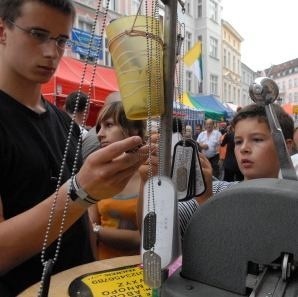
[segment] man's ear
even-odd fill
[[[5,30],[7,26],[6,26],[5,22],[1,17],[0,20],[0,43],[3,44],[5,42],[6,38],[6,30]]]
[[[287,148],[287,149],[290,155],[292,154],[294,147],[294,143],[293,139],[287,139],[285,140]]]

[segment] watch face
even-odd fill
[[[85,200],[88,196],[88,194],[81,188],[80,188],[76,191],[77,197],[78,195],[81,199]]]
[[[96,223],[93,223],[93,232],[98,233],[102,227],[102,226]]]
[[[75,201],[78,197],[78,195],[76,193],[76,188],[75,190],[74,185],[71,177],[69,180],[69,191],[68,193],[71,199],[71,200]]]

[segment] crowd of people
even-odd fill
[[[97,118],[96,125],[87,131],[84,125],[88,112],[87,96],[83,92],[76,90],[67,97],[64,111],[43,99],[40,86],[52,77],[66,48],[75,17],[75,10],[71,0],[30,1],[6,0],[0,2],[0,139],[0,296],[7,297],[15,296],[29,286],[39,281],[49,259],[53,260],[53,273],[96,260],[123,255],[131,255],[140,253],[140,207],[142,196],[142,188],[148,177],[148,170],[157,175],[158,156],[157,151],[158,135],[153,133],[151,146],[146,145],[144,136],[146,127],[144,121],[133,121],[126,119],[119,93],[112,94],[111,100],[107,99]],[[179,218],[182,237],[194,212],[213,195],[241,181],[265,177],[278,178],[280,166],[264,107],[254,104],[241,109],[223,131],[217,130],[212,119],[206,119],[204,127],[199,124],[193,129],[189,126],[184,132],[186,138],[194,138],[201,152],[199,156],[207,189],[202,195],[179,203]],[[278,105],[274,105],[290,153],[296,152],[298,145],[293,146],[297,136],[293,121]],[[181,136],[181,123],[177,122],[173,126],[178,140]],[[220,148],[226,146],[225,154],[220,155]],[[151,150],[151,161],[147,162],[149,150]],[[220,167],[224,171],[221,179]]]

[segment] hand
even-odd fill
[[[158,148],[157,143],[159,139],[159,134],[157,133],[155,133],[150,136],[151,148],[151,156],[149,161],[149,157],[145,162],[139,169],[139,171],[143,184],[146,182],[149,176],[149,171],[150,167],[148,166],[151,166],[151,172],[152,176],[153,176],[157,175],[158,171]]]
[[[201,195],[196,197],[197,202],[200,204],[204,203],[207,200],[213,195],[212,188],[212,168],[211,164],[205,155],[201,153],[199,153],[199,156],[202,170],[206,186],[206,191]]]
[[[144,163],[148,155],[148,146],[144,146],[136,150],[135,148],[142,144],[141,138],[137,136],[133,136],[111,144],[110,145],[90,154],[84,163],[77,175],[77,180],[80,186],[92,197],[99,200],[111,197],[123,190],[129,180],[143,162]]]
[[[201,143],[199,143],[200,147],[205,150],[207,150],[209,148],[207,144]]]

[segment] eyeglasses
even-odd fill
[[[50,32],[40,29],[33,28],[29,29],[23,28],[18,25],[11,20],[9,18],[8,21],[9,22],[15,26],[15,27],[28,34],[35,40],[40,44],[42,44],[50,42],[50,40],[54,40],[56,44],[57,47],[62,50],[66,50],[64,49],[72,44],[68,37],[60,36],[53,38],[55,37],[50,37]]]

